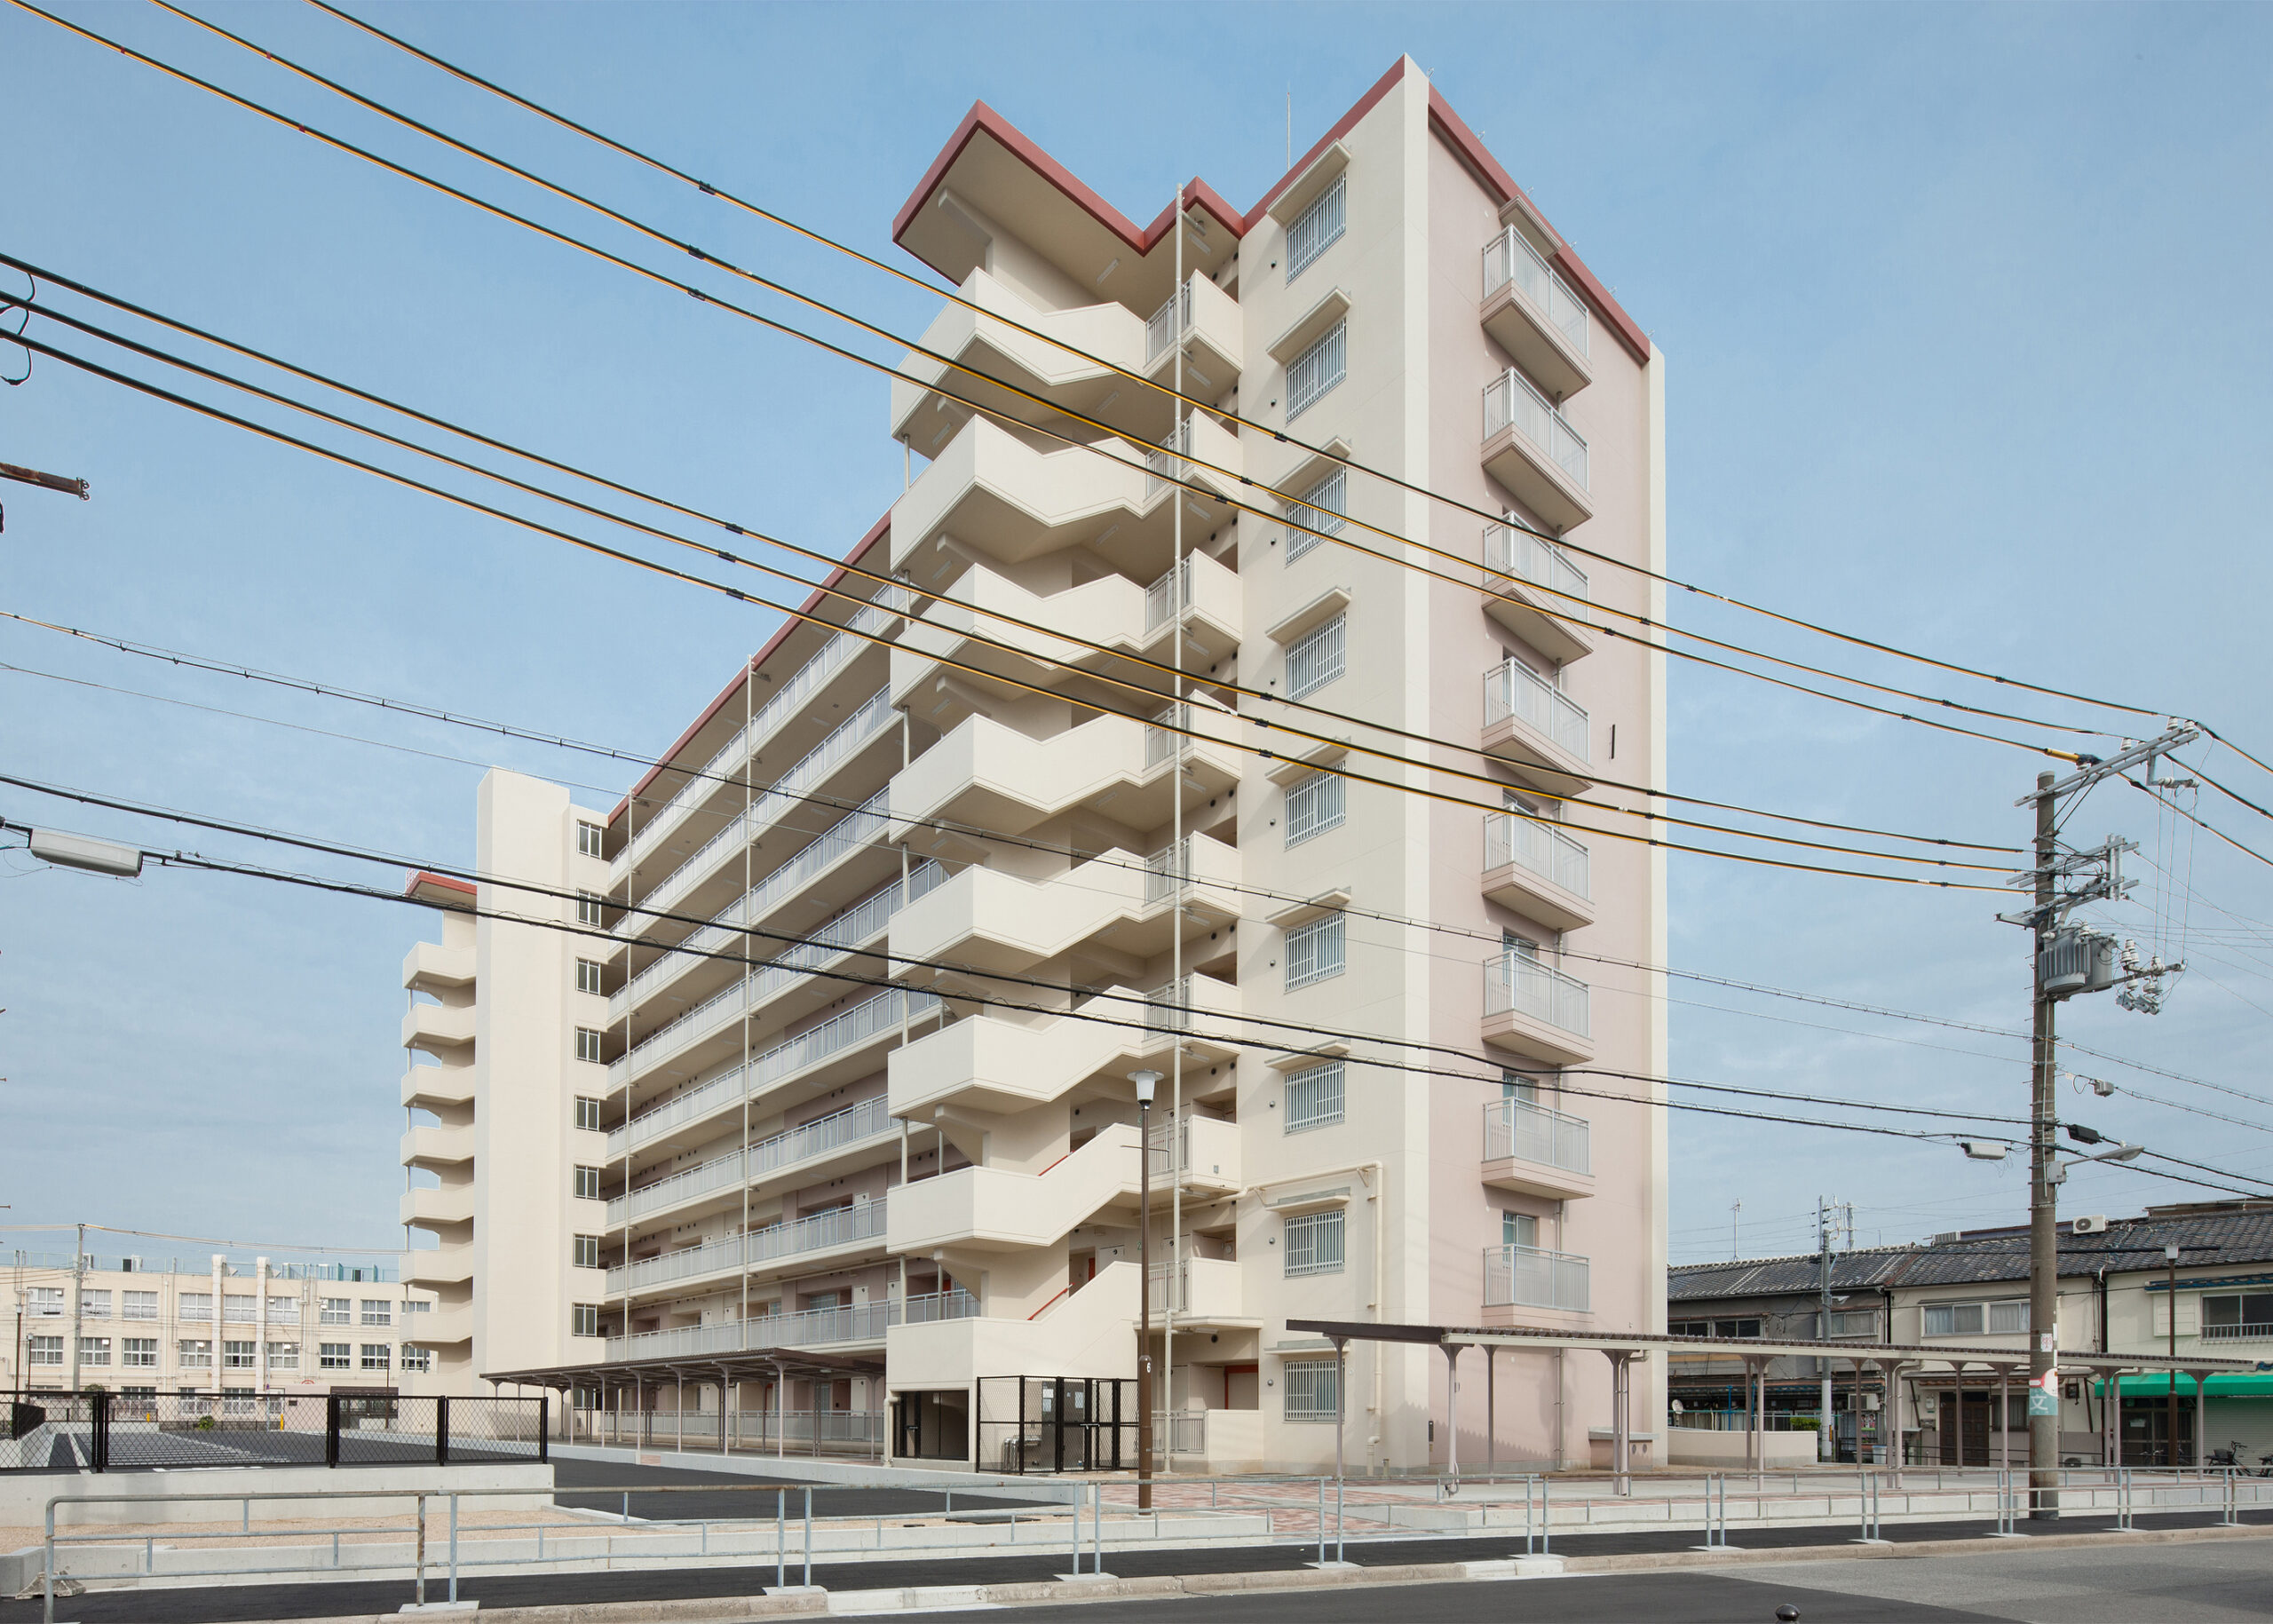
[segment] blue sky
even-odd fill
[[[973,99],[986,99],[1129,216],[1147,220],[1193,172],[1245,206],[1283,169],[1287,90],[1299,151],[1407,50],[1668,354],[1672,559],[1677,573],[1728,592],[1959,661],[2201,717],[2261,754],[2268,346],[2269,13],[2245,7],[389,7],[391,25],[434,49],[884,257],[892,212]],[[0,139],[15,154],[0,238],[17,255],[574,461],[835,551],[866,529],[899,489],[882,381],[475,216],[13,12],[0,17]],[[661,747],[771,628],[770,616],[595,560],[41,363],[29,385],[0,392],[0,458],[89,477],[91,503],[7,486],[0,607],[641,750]],[[126,884],[39,870],[0,860],[0,1071],[7,1093],[6,1216],[367,1247],[394,1238],[400,958],[428,923],[416,911],[177,871]],[[604,763],[162,667],[0,623],[0,751],[12,773],[448,861],[470,860],[472,785],[489,761],[574,781],[609,805],[630,775]],[[2008,1028],[2025,1018],[2023,940],[1984,897],[1918,894],[1684,859],[1674,864],[1673,963],[1683,969]],[[1684,793],[1976,839],[2019,839],[2032,758],[1675,664],[1671,778]],[[2075,832],[2139,838],[2137,905],[2107,916],[2197,965],[2158,1018],[2076,1006],[2066,1029],[2128,1058],[2269,1097],[2267,869],[2205,836],[2190,845],[2119,785],[2086,804]],[[1746,1247],[1800,1248],[1818,1192],[1855,1201],[1865,1240],[2021,1216],[2021,1172],[1888,1139],[1683,1116],[1674,1125],[1674,1256],[1713,1256],[1741,1198]],[[907,332],[931,302],[482,99],[306,8],[214,6],[207,13],[447,128]],[[2024,1110],[2024,1048],[1998,1038],[1676,981],[1675,1074],[1998,1114]],[[384,126],[153,9],[72,7],[86,24],[543,218],[601,236],[596,225]],[[2082,1059],[2096,1073],[2239,1123],[2118,1095],[2082,1114],[2177,1156],[2273,1175],[2273,1106]],[[1926,673],[1683,598],[1684,625],[1907,686]],[[8,791],[6,816],[262,861],[274,852]],[[2069,1209],[2118,1212],[2203,1192],[2106,1169],[2071,1181]],[[2206,795],[2202,811],[2245,843],[2273,848],[2264,820]],[[2208,770],[2253,796],[2273,782],[2222,750]],[[1947,679],[1931,690],[1992,705],[2016,698]],[[2031,698],[2032,716],[2105,718]]]

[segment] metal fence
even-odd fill
[[[1132,1379],[1005,1376],[977,1379],[978,1462],[981,1470],[1013,1474],[1133,1470],[1137,1464],[1138,1446],[1136,1382]]]
[[[0,1470],[73,1472],[217,1467],[465,1464],[548,1459],[549,1398],[404,1396],[386,1389],[314,1395],[21,1391],[5,1394],[6,1429],[0,1436]]]

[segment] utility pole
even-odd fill
[[[2157,757],[2198,738],[2198,729],[2179,725],[2150,741],[2129,744],[2109,759],[2079,756],[2077,771],[2060,780],[2050,772],[2039,773],[2034,791],[2016,804],[2035,808],[2034,865],[2015,883],[2032,885],[2032,907],[1999,917],[2031,931],[2032,1050],[2031,1098],[2030,1354],[2029,1431],[2031,1520],[2059,1518],[2059,1391],[2057,1381],[2057,1188],[2066,1171],[2055,1161],[2058,1002],[2080,992],[2109,990],[2119,980],[2158,979],[2166,967],[2117,977],[2114,938],[2065,926],[2069,912],[2087,901],[2118,899],[2131,886],[2120,878],[2120,856],[2134,844],[2112,838],[2097,849],[2061,854],[2058,832],[2061,802],[2142,763],[2151,782]]]
[[[81,1391],[80,1358],[85,1249],[84,1240],[85,1224],[82,1223],[76,1226],[76,1239],[72,1273],[71,1338],[69,1359],[69,1391],[75,1395]]]
[[[1819,1341],[1830,1339],[1831,1291],[1831,1259],[1828,1208],[1825,1198],[1818,1196],[1817,1205],[1818,1243],[1819,1298],[1818,1333]],[[1826,1355],[1818,1359],[1820,1380],[1818,1444],[1818,1461],[1833,1461],[1836,1457],[1832,1362]]]
[[[1738,1261],[1740,1257],[1740,1219],[1741,1201],[1740,1198],[1731,1202],[1731,1261]]]

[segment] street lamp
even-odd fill
[[[2168,1289],[2167,1314],[2169,1329],[2167,1347],[2172,1364],[2167,1374],[2166,1429],[2170,1463],[2174,1470],[2180,1464],[2178,1454],[2178,1406],[2175,1362],[2177,1283],[2176,1271],[2181,1248],[2175,1241],[2165,1243],[2163,1250],[2166,1264]]]
[[[1152,1502],[1152,1382],[1149,1240],[1150,1138],[1149,1113],[1162,1072],[1141,1069],[1128,1075],[1135,1086],[1140,1111],[1140,1213],[1139,1216],[1140,1330],[1137,1363],[1138,1456],[1138,1509],[1150,1509]]]

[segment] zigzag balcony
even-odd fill
[[[418,942],[410,948],[402,963],[401,986],[408,990],[438,993],[444,989],[455,990],[472,985],[475,979],[475,950],[472,947],[447,947],[434,943]]]
[[[764,1278],[791,1270],[808,1271],[883,1256],[887,1200],[880,1197],[662,1255],[606,1271],[606,1293],[611,1299],[620,1299],[628,1289],[634,1298],[680,1295],[741,1273]]]
[[[1123,1377],[1134,1375],[1141,1276],[1136,1263],[1117,1260],[1033,1317],[962,1314],[919,1321],[911,1312],[905,1324],[895,1319],[886,1340],[888,1372],[921,1374],[890,1377],[893,1385],[933,1387],[966,1385],[975,1378],[1010,1372],[1045,1372]]]
[[[431,1110],[467,1105],[474,1101],[477,1067],[469,1063],[433,1066],[414,1066],[408,1068],[400,1081],[400,1103],[404,1107]]]
[[[1242,306],[1203,273],[1194,272],[1187,280],[1180,294],[1163,303],[1145,324],[1145,375],[1155,383],[1174,388],[1177,349],[1183,350],[1184,396],[1207,400],[1219,400],[1238,383],[1243,367],[1244,324]]]
[[[1127,1070],[1141,1061],[1158,1061],[1182,1035],[1188,1057],[1218,1064],[1235,1054],[1240,989],[1231,984],[1197,974],[1145,994],[1118,986],[1106,988],[1071,1013],[1031,1023],[992,1014],[973,1015],[917,1037],[889,1057],[889,1097],[894,1115],[929,1121],[941,1104],[992,1113],[1014,1113],[1060,1100],[1095,1079],[1121,1092]]]
[[[400,1025],[401,1042],[404,1048],[424,1052],[444,1060],[463,1062],[475,1043],[476,1010],[471,1002],[455,1006],[414,1002],[406,1011]]]
[[[402,1165],[431,1169],[471,1162],[474,1156],[474,1129],[471,1123],[460,1125],[421,1125],[412,1127],[400,1137],[399,1159]]]
[[[611,1228],[665,1216],[684,1216],[687,1208],[725,1191],[737,1199],[745,1184],[761,1188],[776,1180],[785,1184],[835,1175],[845,1168],[867,1164],[880,1146],[896,1142],[899,1129],[881,1095],[772,1136],[756,1143],[638,1187],[607,1203],[608,1222]]]
[[[475,1216],[474,1185],[471,1183],[408,1189],[399,1199],[399,1222],[406,1225],[429,1229],[455,1228],[471,1224]]]

